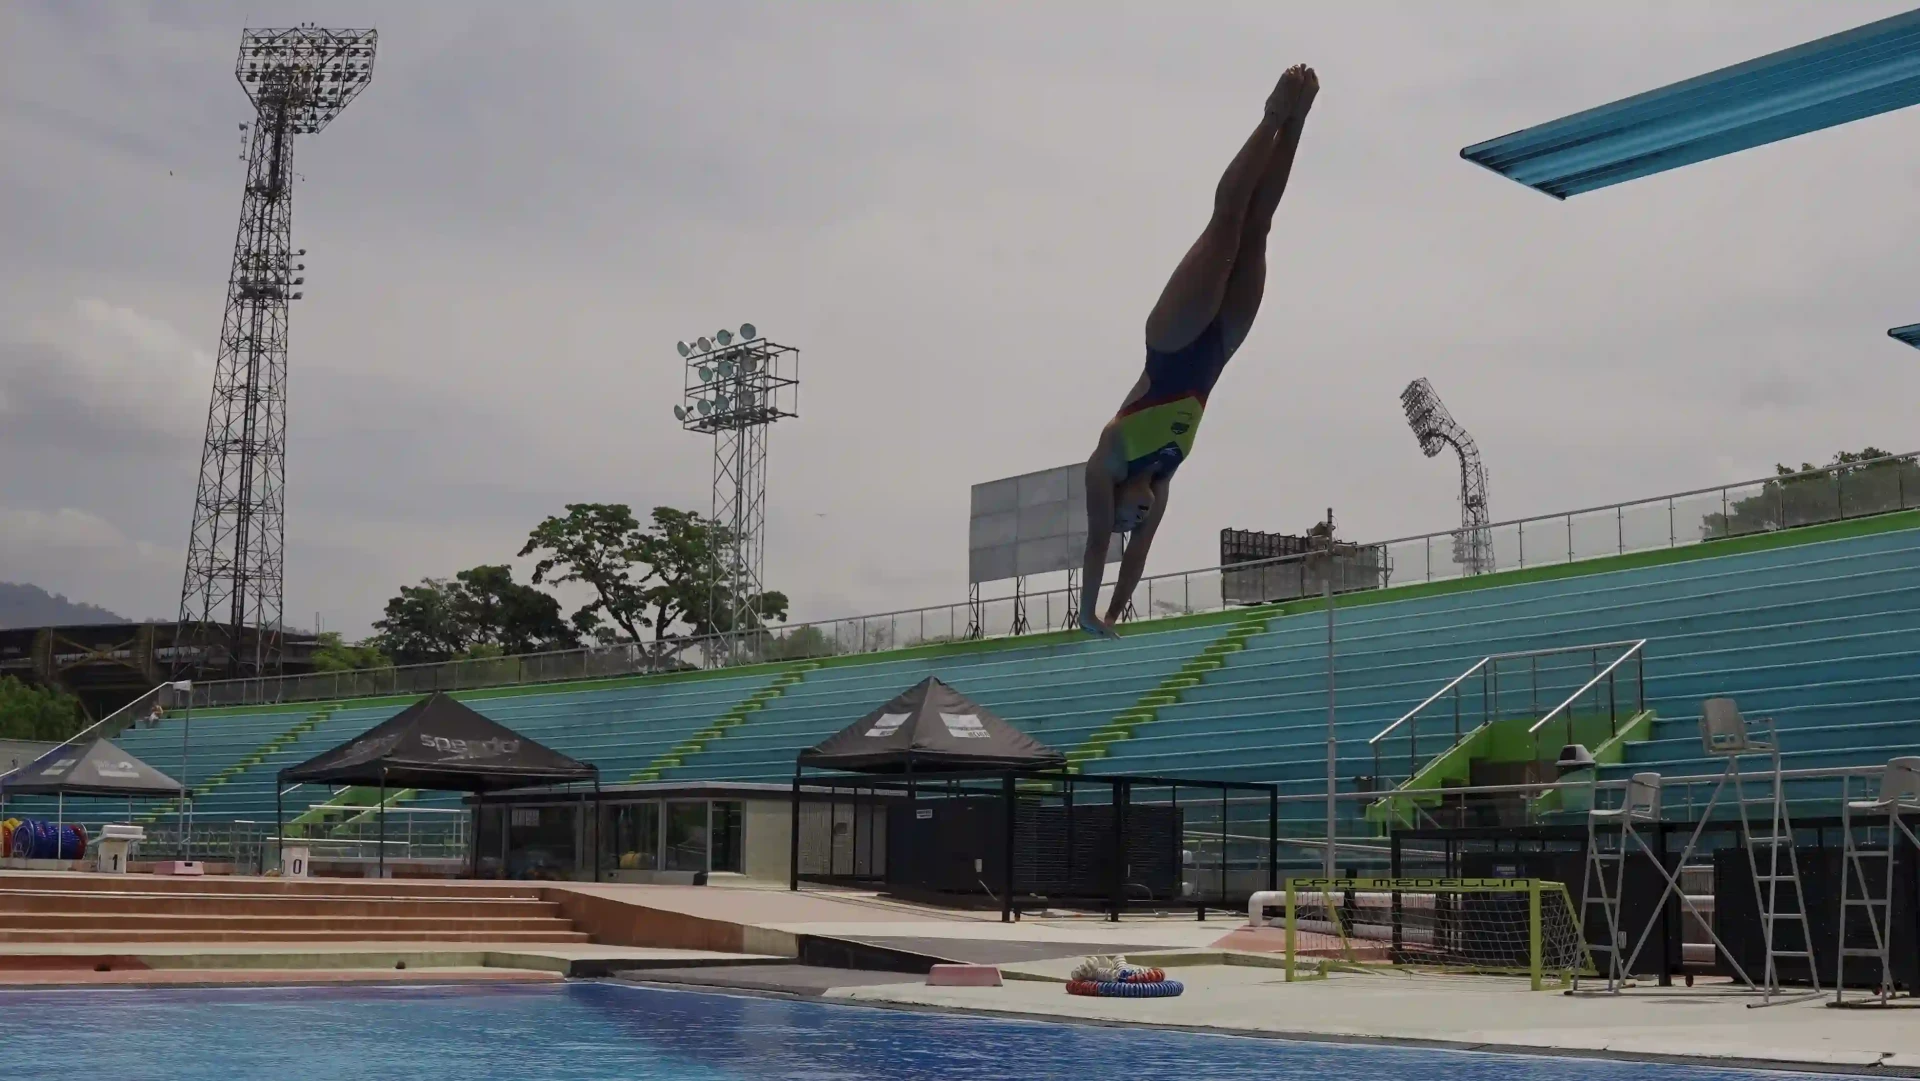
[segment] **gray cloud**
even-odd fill
[[[1089,20],[1082,5],[687,4],[330,6],[325,19],[383,31],[375,83],[329,130],[299,146],[296,236],[310,251],[307,297],[292,315],[288,611],[362,629],[397,583],[512,554],[536,518],[574,499],[705,505],[709,448],[667,416],[680,386],[673,341],[748,319],[803,348],[802,416],[773,432],[768,577],[814,617],[961,598],[967,485],[1081,457],[1137,372],[1144,312],[1203,220],[1212,186],[1285,62],[1314,61],[1326,85],[1272,238],[1269,293],[1259,326],[1227,374],[1154,555],[1156,571],[1207,564],[1220,526],[1299,529],[1332,503],[1350,532],[1378,537],[1445,528],[1455,512],[1447,466],[1418,457],[1395,397],[1408,378],[1429,376],[1487,453],[1496,516],[1538,513],[1738,478],[1849,446],[1901,444],[1920,376],[1882,329],[1914,319],[1913,113],[1894,114],[1556,204],[1457,160],[1469,142],[1900,10],[1899,3],[1550,6],[1126,6]],[[316,17],[258,0],[248,5],[15,5],[0,41],[0,205],[0,452],[37,461],[0,481],[0,578],[19,577],[122,611],[171,611],[186,521],[240,183],[237,124],[247,113],[229,66],[240,28]]]

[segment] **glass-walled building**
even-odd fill
[[[478,802],[475,865],[481,878],[588,881],[671,882],[698,881],[711,874],[733,874],[779,882],[787,881],[790,858],[791,788],[779,784],[655,783],[608,787],[599,793],[577,786],[562,790],[533,790],[491,795]]]

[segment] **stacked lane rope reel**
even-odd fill
[[[1176,997],[1184,991],[1184,985],[1178,981],[1167,979],[1163,970],[1130,964],[1121,956],[1094,955],[1086,958],[1075,967],[1066,986],[1067,993],[1080,996],[1145,998]]]
[[[76,824],[57,825],[54,821],[33,819],[9,819],[0,824],[0,855],[23,859],[36,859],[77,861],[84,858],[88,845],[88,836],[84,827]]]

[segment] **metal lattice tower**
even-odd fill
[[[1495,569],[1490,523],[1486,472],[1476,445],[1470,435],[1450,414],[1427,379],[1421,378],[1413,381],[1404,389],[1400,397],[1410,425],[1425,457],[1436,457],[1449,445],[1456,451],[1460,464],[1460,484],[1461,528],[1454,536],[1454,559],[1468,575],[1487,573]]]
[[[708,663],[728,663],[747,651],[746,634],[764,625],[760,605],[763,584],[768,428],[780,419],[797,416],[799,350],[759,336],[752,324],[743,324],[737,339],[729,330],[676,346],[685,363],[684,403],[673,410],[687,431],[712,435],[714,451],[710,519],[726,531],[728,543],[716,547],[709,619],[715,630],[727,635],[725,647],[708,652]]]
[[[304,281],[291,238],[294,136],[319,133],[370,81],[377,37],[375,30],[326,29],[307,25],[288,29],[244,31],[235,73],[256,111],[246,149],[247,173],[220,338],[180,606],[177,667],[227,671],[233,677],[277,672],[281,659],[288,308]]]

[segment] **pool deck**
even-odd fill
[[[1920,1014],[1901,1008],[1835,1010],[1820,1000],[1787,1002],[1756,1010],[1747,1006],[1758,997],[1728,985],[1634,989],[1613,997],[1528,991],[1519,981],[1484,978],[1351,974],[1288,984],[1278,969],[1235,965],[1170,968],[1169,976],[1186,984],[1186,994],[1172,999],[1099,999],[1066,995],[1061,983],[1011,979],[1000,988],[939,988],[903,983],[830,989],[823,997],[851,1003],[1109,1024],[1146,1025],[1303,1040],[1405,1044],[1471,1050],[1618,1058],[1885,1076],[1920,1076]],[[1065,962],[1016,966],[1030,976],[1063,977]]]
[[[859,894],[680,887],[631,888],[623,894],[635,904],[749,923],[778,932],[861,943],[927,958],[1000,965],[1007,982],[999,988],[935,988],[912,976],[799,965],[747,965],[736,969],[628,970],[621,977],[653,984],[811,997],[865,1006],[969,1012],[1068,1022],[1157,1026],[1276,1038],[1377,1043],[1920,1078],[1920,1013],[1901,1008],[1835,1010],[1820,998],[1749,1009],[1757,997],[1722,982],[1702,981],[1698,987],[1642,987],[1614,996],[1529,991],[1522,982],[1496,978],[1338,974],[1326,980],[1286,983],[1276,955],[1282,939],[1276,930],[1249,931],[1239,914],[1132,916],[1115,923],[1091,917],[1030,916],[1007,925],[994,913],[938,911]],[[1164,967],[1188,989],[1175,999],[1095,999],[1066,995],[1061,982],[1081,955],[1114,952]]]

